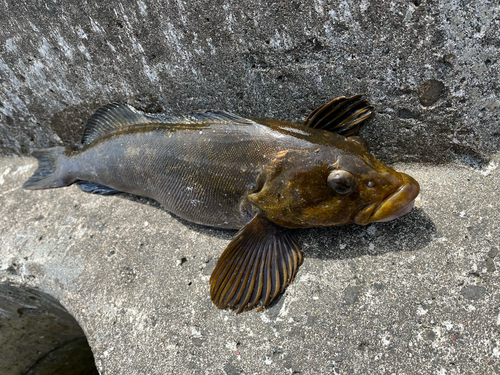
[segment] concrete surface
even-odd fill
[[[83,327],[101,374],[293,374],[376,374],[500,374],[499,228],[500,144],[500,4],[494,1],[426,0],[203,1],[109,0],[0,1],[0,155],[10,156],[0,159],[0,286],[20,289],[15,303],[24,303],[24,292],[48,294],[61,303]],[[126,196],[103,197],[84,194],[76,188],[29,192],[19,188],[35,169],[36,160],[24,157],[34,149],[60,144],[77,145],[86,119],[100,105],[117,100],[151,112],[183,113],[198,108],[227,110],[242,115],[302,121],[308,112],[335,96],[365,93],[376,108],[376,117],[361,133],[377,156],[415,177],[423,187],[416,210],[398,221],[367,226],[296,231],[306,257],[295,282],[267,312],[238,314],[216,309],[209,300],[208,279],[214,264],[234,233],[211,230],[176,219],[153,202]],[[7,338],[9,324],[0,323],[0,338]]]
[[[238,315],[214,307],[210,301],[208,280],[216,261],[234,233],[209,229],[184,222],[172,216],[150,201],[123,196],[100,196],[85,194],[75,187],[41,191],[23,191],[20,186],[34,171],[36,160],[29,158],[2,158],[0,165],[0,227],[3,234],[0,245],[0,282],[35,287],[59,300],[81,325],[87,336],[101,374],[262,374],[350,374],[386,373],[407,374],[491,374],[500,372],[500,310],[499,237],[500,161],[497,156],[483,170],[459,165],[433,166],[400,163],[397,168],[415,177],[421,184],[422,190],[415,209],[409,215],[392,222],[372,225],[295,231],[306,256],[295,282],[273,306],[260,314],[253,311]]]

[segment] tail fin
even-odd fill
[[[60,159],[63,155],[64,152],[72,150],[68,147],[55,147],[47,149],[35,151],[32,155],[38,159],[38,168],[33,175],[24,183],[23,188],[31,190],[61,187],[70,185],[73,181],[69,182],[63,179],[64,175],[61,171]]]

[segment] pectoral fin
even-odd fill
[[[313,128],[321,129],[331,131],[346,136],[356,135],[363,124],[367,120],[371,117],[374,106],[369,105],[367,101],[363,99],[363,95],[357,95],[349,98],[343,97],[339,97],[317,108],[309,114],[308,118],[304,121],[303,125]]]
[[[219,259],[210,279],[211,288],[211,299],[217,307],[224,308],[237,309],[237,313],[251,309],[256,306],[264,307],[269,305],[279,294],[283,292],[287,285],[292,282],[298,267],[302,261],[302,255],[298,244],[286,228],[280,227],[258,214],[254,219],[238,232]]]

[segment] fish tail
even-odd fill
[[[66,158],[65,152],[72,152],[72,148],[59,146],[61,147],[57,147],[35,151],[32,155],[38,159],[38,168],[32,176],[23,184],[23,188],[31,190],[53,188],[67,186],[71,185],[74,181],[74,180],[69,179],[63,168],[65,166],[61,159]]]

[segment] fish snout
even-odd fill
[[[414,199],[418,196],[420,188],[418,183],[415,179],[408,175],[400,172],[400,178],[403,180],[401,186],[395,191],[380,202],[373,203],[365,208],[355,217],[355,221],[357,224],[364,225],[375,222],[387,222],[402,216],[410,212],[414,205]]]

